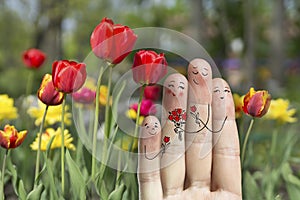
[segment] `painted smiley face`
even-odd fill
[[[201,85],[201,82],[203,82],[203,80],[208,80],[211,76],[211,69],[209,63],[202,59],[194,59],[190,64],[188,70],[188,74],[190,82],[196,85]]]
[[[160,126],[158,122],[156,121],[151,121],[146,123],[145,122],[144,127],[145,129],[143,130],[147,131],[145,132],[151,135],[156,135],[160,130]]]
[[[180,97],[184,95],[184,90],[186,89],[186,85],[185,82],[181,81],[170,80],[166,85],[167,89],[167,94],[172,96],[175,97]]]
[[[213,89],[214,97],[219,99],[222,100],[226,99],[226,95],[231,95],[231,91],[229,87],[227,86],[223,87],[219,86],[215,86]]]
[[[228,119],[235,119],[235,112],[233,99],[231,90],[227,82],[220,78],[216,78],[214,79],[213,80],[213,85],[212,89],[213,93],[212,95],[213,99],[212,102],[212,106],[216,111],[217,112],[213,112],[213,118],[218,119],[223,119],[228,116]]]

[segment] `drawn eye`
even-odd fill
[[[178,88],[182,89],[183,90],[184,90],[184,86],[179,86]]]
[[[153,127],[158,128],[158,126],[156,125]]]
[[[172,88],[176,87],[172,84],[169,84],[168,87],[174,87]]]
[[[224,92],[226,93],[230,93],[230,90],[229,89],[225,89]]]
[[[193,74],[196,75],[200,72],[196,71],[194,71],[196,72],[192,71]]]
[[[218,89],[216,89],[212,92],[217,93],[215,92],[220,92],[220,90]]]

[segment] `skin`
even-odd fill
[[[162,103],[164,108],[162,114],[162,122],[157,127],[162,127],[161,130],[151,129],[160,121],[154,116],[146,117],[144,121],[150,128],[142,128],[139,144],[139,150],[140,154],[139,159],[138,175],[140,194],[140,199],[170,200],[195,199],[242,199],[241,184],[241,172],[238,133],[235,118],[234,106],[231,91],[229,86],[223,79],[219,78],[212,79],[211,68],[209,64],[203,59],[196,59],[190,62],[188,69],[188,82],[181,74],[174,74],[168,77],[165,82],[165,89]],[[174,123],[167,119],[168,113],[176,108],[186,109],[187,117],[184,129],[186,130],[183,139],[179,140],[178,135],[174,130]],[[190,107],[194,106],[199,113],[197,116],[197,120],[192,116]],[[168,145],[162,145],[164,136],[171,136]],[[184,89],[178,87],[181,82],[186,83]],[[173,83],[174,87],[169,84]]]

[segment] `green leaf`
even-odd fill
[[[283,178],[286,182],[286,187],[289,195],[289,199],[294,200],[298,200],[300,195],[300,179],[294,175],[293,176],[293,172],[289,164],[287,162],[283,164],[282,168],[282,172]]]
[[[19,181],[18,194],[18,198],[22,200],[25,200],[27,195],[27,193],[24,187],[24,184],[22,180]]]
[[[287,185],[286,183],[287,190],[289,195],[289,199],[292,200],[299,200],[300,194],[300,188],[297,186],[293,184],[288,183]]]
[[[244,187],[244,191],[245,199],[263,199],[258,186],[255,180],[252,176],[249,171],[246,171],[244,177],[244,184],[242,184],[246,187]]]
[[[39,185],[33,190],[29,193],[26,199],[27,200],[35,200],[40,199],[41,194],[43,187],[43,185],[41,184]]]
[[[137,174],[135,173],[124,173],[124,178],[122,178],[126,181],[125,183],[128,189],[128,193],[129,193],[131,198],[129,199],[134,199],[132,200],[138,199],[138,191]],[[130,187],[130,191],[129,189]]]
[[[123,183],[117,188],[109,195],[108,200],[118,200],[122,199],[123,194],[125,189],[125,185]]]
[[[49,153],[51,149],[51,146],[55,137],[56,136],[52,136],[50,139],[50,140],[47,145],[46,150],[46,155],[48,158]]]
[[[54,175],[51,163],[51,161],[47,158],[46,153],[43,153],[44,158],[45,162],[45,164],[47,171],[47,176],[48,174],[47,178],[50,184],[50,191],[52,195],[55,198],[53,199],[58,199],[58,197],[55,183],[54,179]]]
[[[74,193],[74,197],[78,197],[80,199],[85,199],[85,188],[86,186],[85,181],[81,172],[79,168],[76,164],[74,160],[72,159],[70,155],[69,150],[66,150],[66,160],[68,165],[70,176],[72,187],[72,192]]]
[[[6,164],[8,172],[9,172],[12,178],[13,187],[16,194],[18,194],[17,187],[18,189],[17,185],[18,177],[17,178],[17,173],[15,165],[13,165],[11,161],[10,156],[9,155],[7,158],[7,164]]]
[[[118,105],[119,105],[118,103],[122,93],[124,90],[126,85],[126,81],[123,81],[120,85],[116,85],[115,89],[112,95],[113,95],[114,104],[113,102],[112,107],[112,118],[115,118],[111,121],[111,125],[110,129],[112,132],[114,125],[115,127],[115,122],[116,124],[118,113],[117,115],[118,109]]]

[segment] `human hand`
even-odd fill
[[[163,108],[161,122],[154,116],[147,116],[142,124],[139,145],[138,177],[140,194],[140,199],[147,200],[159,200],[164,199],[168,200],[197,199],[242,199],[241,188],[241,177],[240,156],[238,134],[235,118],[235,114],[234,105],[230,88],[226,82],[220,78],[212,78],[211,66],[204,59],[195,59],[190,64],[188,68],[188,81],[182,74],[172,74],[165,80],[162,104]]]

